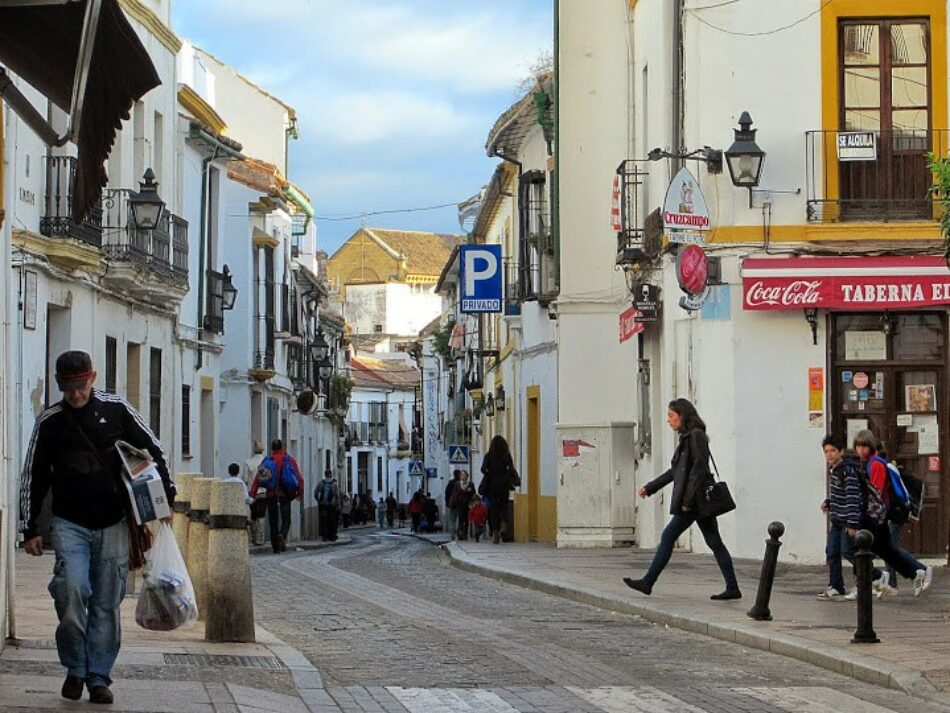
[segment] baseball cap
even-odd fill
[[[86,386],[88,380],[93,374],[91,358],[88,353],[77,350],[73,350],[62,353],[56,360],[56,371],[55,378],[61,391],[80,389]]]

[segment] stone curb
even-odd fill
[[[700,634],[803,661],[858,680],[902,691],[909,695],[937,703],[946,704],[946,695],[942,694],[918,671],[896,666],[830,645],[809,641],[783,633],[763,631],[753,626],[716,623],[691,614],[678,614],[667,611],[658,606],[638,603],[583,587],[566,585],[541,577],[522,574],[500,567],[486,565],[467,553],[456,542],[440,545],[453,564],[460,569],[611,611],[634,615],[648,621]]]
[[[284,554],[289,554],[299,549],[306,551],[317,550],[337,546],[342,546],[352,544],[353,539],[349,537],[339,537],[337,541],[333,542],[316,542],[292,543],[288,545],[288,549]],[[253,556],[255,555],[272,554],[272,549],[270,545],[266,544],[264,545],[251,545],[249,548],[249,554]]]

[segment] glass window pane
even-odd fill
[[[927,67],[901,67],[892,69],[892,107],[926,107],[929,103],[929,96],[927,80]],[[865,70],[850,70],[846,72],[861,71]]]
[[[854,344],[854,333],[863,332],[881,332],[880,314],[841,314],[835,316],[835,360],[844,361],[848,359],[846,346],[850,343]],[[851,338],[847,336],[849,332],[853,334]]]
[[[875,108],[881,106],[881,86],[880,71],[876,68],[845,68],[844,73],[845,108],[853,108],[868,107]]]
[[[879,51],[880,43],[879,26],[875,24],[848,24],[843,27],[843,55],[845,64],[876,65],[880,63]]]
[[[928,60],[928,49],[927,27],[925,23],[903,23],[891,25],[891,61],[893,65],[910,64],[926,64]]]
[[[869,109],[858,109],[856,110],[847,110],[845,113],[845,123],[844,130],[850,130],[854,131],[861,130],[880,130],[880,111]]]
[[[897,360],[943,360],[945,339],[942,318],[936,314],[898,314],[892,316],[893,350],[893,358]]]
[[[929,117],[928,111],[924,109],[912,109],[910,110],[898,110],[892,112],[892,121],[894,132],[901,131],[908,132],[912,131],[924,135],[928,127]]]

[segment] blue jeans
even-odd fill
[[[671,556],[677,539],[695,522],[699,527],[707,544],[713,552],[723,576],[728,590],[739,590],[731,556],[721,539],[716,518],[710,518],[697,520],[694,513],[686,512],[674,515],[664,530],[650,567],[643,579],[652,587],[667,564]]]
[[[901,532],[903,525],[888,521],[888,526],[891,537],[891,543],[894,548],[900,549],[900,544]],[[888,574],[889,580],[889,585],[894,588],[898,586],[896,570],[891,565],[887,565],[885,569]],[[925,569],[925,565],[904,550],[900,550],[913,562],[916,569]]]
[[[55,516],[51,520],[52,541],[55,552],[54,573],[48,589],[54,600],[59,622],[55,635],[60,661],[68,670],[68,674],[85,679],[89,688],[112,684],[110,674],[118,654],[121,642],[120,605],[125,595],[129,553],[128,529],[124,520],[112,526],[98,530],[91,530]]]
[[[852,539],[847,533],[846,528],[832,523],[828,531],[826,547],[826,560],[829,570],[829,586],[841,594],[846,594],[846,589],[842,569],[842,557],[854,566],[854,544]]]

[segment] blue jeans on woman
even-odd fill
[[[677,539],[695,522],[699,527],[707,544],[713,553],[725,580],[726,590],[739,590],[731,556],[721,539],[716,518],[697,519],[694,512],[684,512],[674,515],[664,530],[650,567],[643,579],[651,587],[653,586],[670,559]]]
[[[124,520],[105,529],[91,530],[55,516],[51,520],[52,541],[55,553],[53,577],[48,587],[60,622],[55,635],[60,662],[68,669],[68,674],[85,679],[88,688],[112,685],[110,675],[121,644],[120,605],[125,595],[129,553],[128,529]]]

